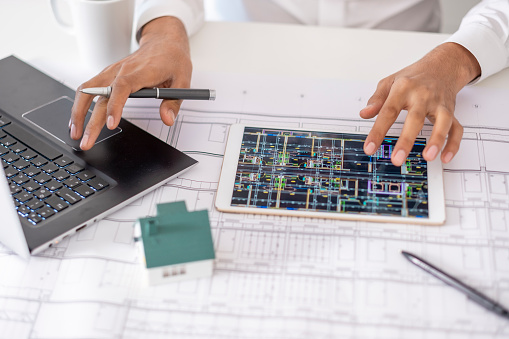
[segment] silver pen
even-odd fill
[[[193,89],[171,88],[145,88],[133,93],[128,96],[131,98],[151,98],[173,100],[180,100],[184,99],[189,100],[215,100],[216,96],[215,90],[207,89]],[[109,98],[112,91],[112,86],[102,87],[87,88],[80,90],[80,92],[91,95],[102,96]]]
[[[406,251],[402,251],[403,256],[413,264],[442,281],[443,282],[461,292],[467,296],[471,300],[490,311],[491,311],[509,320],[509,311],[501,305],[475,289],[467,285],[456,278],[448,274],[417,256]]]

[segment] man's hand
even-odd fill
[[[424,158],[428,161],[433,161],[442,149],[441,161],[445,163],[449,162],[458,151],[464,129],[454,116],[456,94],[467,84],[479,76],[481,72],[479,64],[473,55],[463,47],[454,43],[444,43],[433,50],[417,62],[380,81],[374,94],[368,101],[368,105],[360,111],[360,116],[366,119],[378,116],[373,127],[365,141],[364,150],[367,155],[373,155],[381,144],[387,132],[396,120],[402,110],[408,111],[402,132],[393,150],[391,160],[394,165],[401,166],[405,161],[418,135],[424,124],[426,118],[435,125],[423,153]]]
[[[77,140],[83,136],[80,146],[82,150],[88,150],[93,146],[104,125],[111,129],[116,128],[120,121],[123,108],[130,94],[143,88],[149,87],[178,88],[189,88],[191,79],[192,67],[187,35],[183,24],[177,19],[173,17],[161,17],[150,22],[144,26],[140,42],[140,48],[129,56],[109,66],[96,76],[83,84],[77,90],[70,123],[70,138]],[[112,92],[109,99],[102,97],[98,99],[86,128],[83,133],[85,116],[93,100],[93,96],[81,93],[80,89],[92,87],[105,87],[112,86]],[[167,125],[173,125],[182,101],[168,100],[163,100],[160,106],[160,115],[163,122]]]

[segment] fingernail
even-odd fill
[[[373,104],[368,104],[360,111],[363,111],[372,107],[373,107]]]
[[[107,119],[107,126],[109,129],[113,129],[114,127],[114,122],[115,124],[114,117],[111,115],[109,115]]]
[[[453,153],[451,152],[449,152],[445,154],[443,162],[445,163],[449,163],[452,159],[453,157]]]
[[[401,166],[406,159],[406,152],[402,149],[398,151],[397,152],[393,157],[393,163],[398,166]]]
[[[174,124],[176,120],[176,116],[173,110],[171,108],[168,112],[168,113],[172,118],[173,120],[170,125],[173,125]]]
[[[365,148],[365,153],[368,155],[372,155],[376,150],[376,146],[374,142],[369,142],[367,146]]]
[[[89,137],[88,139],[88,135],[84,135],[82,139],[80,144],[80,148],[84,149],[83,148],[87,145]]]
[[[71,118],[69,121],[69,125],[68,123],[69,127],[70,128],[71,128],[72,120]]]
[[[74,138],[72,139],[76,138],[76,128],[75,124],[72,124],[70,128],[70,134],[71,138]]]
[[[432,145],[426,152],[426,156],[428,161],[431,161],[435,159],[438,153],[438,147],[436,145]]]

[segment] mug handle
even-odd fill
[[[54,16],[57,22],[66,32],[70,34],[74,34],[74,28],[72,24],[72,21],[68,20],[64,20],[64,16],[63,18],[60,8],[60,4],[65,0],[50,0],[51,8]]]

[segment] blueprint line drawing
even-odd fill
[[[444,226],[430,226],[224,213],[215,210],[214,202],[229,126],[235,123],[261,123],[283,128],[334,129],[344,132],[368,132],[374,121],[360,120],[357,115],[369,97],[374,84],[322,79],[297,82],[293,79],[223,75],[216,84],[217,102],[186,102],[172,128],[160,122],[157,100],[129,100],[123,117],[198,160],[199,164],[179,177],[28,261],[24,261],[0,245],[0,338],[348,338],[509,338],[509,323],[471,302],[464,296],[408,263],[399,252],[406,250],[418,254],[505,305],[509,304],[509,160],[505,155],[509,146],[509,118],[497,111],[507,99],[500,93],[474,87],[463,90],[458,98],[456,114],[465,128],[461,149],[455,159],[444,167],[447,218]],[[216,255],[214,275],[209,278],[148,287],[144,280],[142,265],[132,237],[134,220],[154,214],[157,203],[185,200],[188,210],[208,209]],[[207,87],[219,76],[205,73],[194,75],[193,87]],[[403,114],[391,129],[391,133],[400,133],[404,119]],[[422,136],[430,135],[432,126],[426,124]],[[285,89],[278,97],[272,93],[274,88]]]
[[[261,128],[245,126],[243,130],[240,150],[237,159],[237,167],[230,205],[253,208],[313,211],[336,213],[375,214],[392,215],[406,217],[428,217],[428,202],[427,163],[422,157],[422,150],[425,146],[425,139],[417,140],[406,161],[401,167],[393,166],[390,160],[393,148],[397,141],[398,137],[386,137],[375,154],[371,156],[365,155],[363,151],[365,135],[346,133],[336,133],[289,129]]]

